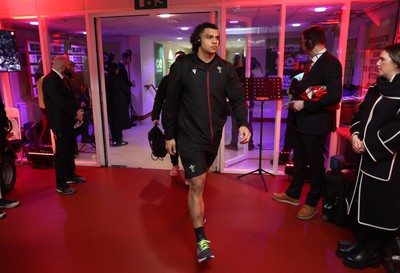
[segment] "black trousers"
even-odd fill
[[[294,144],[294,137],[296,133],[295,122],[295,115],[293,110],[292,109],[288,109],[287,116],[286,128],[284,136],[284,142],[282,151],[291,153],[290,152],[292,151]],[[289,154],[287,154],[287,158],[289,158]]]
[[[179,157],[178,153],[174,155],[170,155],[171,162],[173,166],[175,166],[179,164]]]
[[[82,129],[81,135],[82,133],[82,138],[88,138],[89,136],[89,124],[92,117],[92,111],[90,108],[89,110],[85,110],[83,117],[83,120],[84,122],[81,127],[82,127],[81,131]]]
[[[71,178],[75,175],[75,165],[74,156],[76,148],[76,134],[71,127],[71,130],[67,130],[61,133],[56,134],[57,137],[55,143],[56,145],[55,162],[56,179],[57,187],[63,187],[67,186],[66,181]]]
[[[122,142],[123,137],[122,130],[111,130],[112,142],[114,142],[118,143]]]
[[[389,240],[394,238],[399,231],[389,231],[363,225],[359,224],[358,228],[355,234],[355,239],[361,244],[363,249],[367,251],[367,253],[372,254],[378,254]]]
[[[325,161],[324,156],[326,135],[313,135],[301,134],[300,132],[296,131],[294,139],[294,148],[293,159],[294,163],[293,178],[286,192],[287,195],[298,200],[301,194],[302,188],[305,182],[305,177],[308,164],[311,172],[310,190],[307,196],[305,204],[314,207],[316,207],[322,195],[322,191],[325,172]]]

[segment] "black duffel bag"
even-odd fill
[[[347,223],[347,206],[346,199],[351,192],[354,188],[355,183],[356,179],[356,169],[352,166],[345,167],[340,167],[336,169],[329,171],[325,173],[323,194],[322,199],[323,204],[322,209],[322,219],[333,223],[339,226],[345,226]]]
[[[152,159],[155,160],[161,160],[166,156],[167,152],[166,148],[165,147],[165,139],[164,135],[160,129],[156,124],[148,133],[148,139],[152,152]]]

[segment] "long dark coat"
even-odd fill
[[[108,73],[106,77],[107,106],[109,123],[111,130],[122,130],[131,128],[131,123],[129,113],[129,107],[127,99],[125,94],[124,87],[124,83],[122,79],[117,75],[112,73]]]
[[[361,155],[360,160],[356,184],[356,188],[349,202],[349,209],[357,209],[358,221],[360,224],[384,230],[397,230],[400,224],[400,156],[398,152],[400,151],[400,74],[397,74],[391,83],[383,78],[378,79],[377,83],[370,87],[364,101],[360,104],[359,109],[351,123],[351,134],[358,134],[359,138],[364,141],[366,151]],[[354,202],[357,198],[359,202]]]

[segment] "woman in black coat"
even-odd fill
[[[350,126],[352,150],[360,156],[355,190],[349,202],[349,210],[356,210],[358,227],[356,234],[356,241],[350,244],[340,243],[336,252],[338,256],[344,258],[344,264],[349,267],[358,269],[379,266],[380,261],[379,250],[400,226],[400,167],[400,43],[386,47],[380,55],[377,65],[379,76],[376,83],[369,88],[364,100],[359,106],[359,110],[355,115]]]
[[[129,114],[129,107],[125,92],[124,83],[122,79],[118,75],[118,65],[114,63],[109,65],[109,71],[106,77],[106,85],[108,116],[109,124],[111,132],[112,140],[112,146],[115,147],[126,145],[129,143],[123,140],[122,135],[122,130],[131,128],[131,124]]]

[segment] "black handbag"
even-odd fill
[[[356,181],[356,170],[352,165],[347,167],[340,167],[336,169],[329,171],[325,173],[323,194],[322,197],[323,208],[322,209],[322,219],[326,221],[331,222],[339,226],[350,225],[349,220],[346,213],[347,209],[346,199],[353,189]]]
[[[157,125],[155,125],[148,133],[148,139],[152,152],[151,156],[153,160],[161,160],[166,156],[167,152],[166,148],[165,147],[165,138],[163,133]]]

